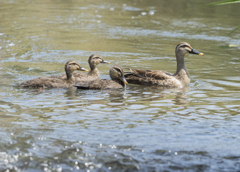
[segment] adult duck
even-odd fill
[[[134,69],[130,69],[130,73],[129,71],[125,76],[126,79],[128,83],[139,84],[153,85],[157,85],[165,87],[182,87],[189,84],[190,82],[190,76],[188,71],[185,65],[184,58],[184,56],[188,53],[199,55],[203,55],[203,53],[197,51],[192,48],[189,43],[184,42],[180,42],[176,47],[175,51],[177,64],[177,68],[176,73],[172,74],[164,71],[158,70],[154,70]]]

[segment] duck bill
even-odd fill
[[[105,60],[103,58],[101,63],[108,64],[109,64],[111,63]]]
[[[200,55],[205,55],[203,53],[199,52],[194,49],[193,49],[188,53]]]
[[[78,70],[82,71],[86,71],[87,73],[88,70],[80,66],[79,65],[79,69]]]
[[[125,78],[126,77],[122,76],[120,77],[121,81],[125,84],[129,84],[128,83]]]

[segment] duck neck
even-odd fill
[[[184,56],[181,52],[176,52],[177,67],[177,71],[176,71],[175,75],[181,75],[182,71],[183,70],[184,70],[188,77],[189,79],[190,77],[189,73],[185,65]]]
[[[75,79],[73,75],[73,72],[69,71],[66,71],[67,81],[75,81]]]
[[[95,64],[90,64],[92,63],[89,64],[91,69],[89,73],[87,74],[90,75],[96,75],[94,76],[99,75],[100,77],[100,74],[97,68],[97,65]]]
[[[126,86],[126,84],[122,81],[118,79],[114,80],[112,80],[120,84],[121,85],[125,88]]]

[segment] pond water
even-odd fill
[[[96,1],[70,0],[40,0],[1,0],[0,11],[0,163],[0,171],[153,171],[240,171],[240,75],[240,65],[239,48],[229,48],[227,44],[240,44],[240,30],[228,35],[239,24],[240,4],[212,7],[202,6],[205,2],[198,0],[193,1],[187,0],[150,1],[146,0],[100,0]],[[84,68],[88,68],[87,58],[92,54],[97,53],[112,64],[101,64],[97,67],[101,72],[101,78],[109,78],[108,73],[109,69],[114,63],[124,67],[163,70],[174,73],[176,69],[175,46],[182,41],[190,43],[193,48],[204,53],[204,56],[186,55],[185,62],[191,76],[191,82],[189,86],[177,89],[134,85],[128,84],[126,90],[108,90],[104,91],[92,90],[60,89],[45,89],[41,91],[34,89],[20,89],[13,86],[26,80],[42,76],[54,75],[64,72],[64,63],[70,59],[76,59]]]

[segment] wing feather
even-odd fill
[[[144,77],[144,80],[153,82],[154,80],[158,81],[156,80],[165,80],[170,79],[172,78],[172,74],[170,74],[170,73],[158,70],[151,70],[135,69],[130,69],[131,72],[130,73],[125,75],[127,80],[129,80],[129,76],[134,75],[132,76],[138,77],[143,79]]]
[[[104,79],[101,80],[97,80],[89,82],[79,82],[75,85],[74,86],[80,89],[119,89],[124,87],[120,84],[112,80]]]
[[[24,82],[18,85],[20,87],[25,87],[38,88],[42,87],[43,88],[67,88],[72,85],[69,82],[69,84],[63,80],[56,78],[47,78],[40,77],[30,80]]]

